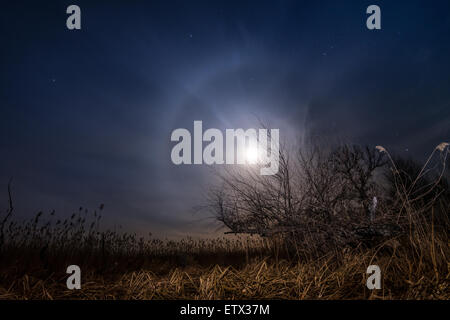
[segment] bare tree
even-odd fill
[[[260,176],[258,166],[245,166],[229,168],[219,173],[222,184],[210,192],[210,206],[218,219],[233,233],[257,234],[261,236],[270,236],[282,234],[285,239],[300,243],[302,248],[311,247],[317,252],[344,245],[360,244],[365,242],[370,245],[407,231],[411,234],[412,220],[415,226],[420,226],[421,219],[430,219],[441,224],[445,230],[448,226],[449,198],[448,183],[445,177],[447,157],[449,150],[449,143],[441,143],[435,149],[423,167],[418,166],[411,162],[398,160],[398,166],[384,147],[378,146],[373,148],[354,145],[339,145],[333,148],[326,149],[316,145],[293,153],[287,152],[286,148],[279,148],[280,158],[279,172],[272,176]]]
[[[325,150],[317,146],[297,152],[289,152],[284,148],[279,147],[279,172],[272,176],[260,176],[258,166],[244,166],[228,168],[218,173],[222,184],[212,190],[209,198],[211,207],[218,220],[230,229],[229,233],[243,233],[270,236],[280,233],[306,241],[325,242],[341,243],[349,240],[348,230],[369,222],[370,200],[374,195],[376,189],[375,172],[386,164],[382,155],[374,149],[343,145],[331,150]]]

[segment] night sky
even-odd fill
[[[104,202],[104,225],[113,227],[120,225],[128,231],[171,237],[187,235],[211,236],[219,226],[205,213],[194,213],[193,207],[201,204],[211,181],[210,167],[204,166],[176,166],[171,162],[170,153],[174,143],[170,141],[171,132],[178,127],[192,130],[194,120],[202,120],[205,128],[250,128],[261,118],[273,128],[279,128],[281,137],[338,137],[355,143],[382,145],[399,154],[424,159],[437,144],[450,139],[450,1],[188,1],[46,1],[36,0],[2,4],[0,11],[1,58],[0,89],[0,209],[7,208],[7,186],[9,178],[13,176],[13,196],[18,217],[30,217],[40,210],[47,212],[55,208],[60,216],[69,215],[80,207],[93,208]],[[80,5],[82,15],[82,30],[66,29],[66,7],[71,4]],[[381,7],[382,30],[366,29],[366,7],[375,3]]]

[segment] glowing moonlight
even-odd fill
[[[202,121],[194,121],[193,150],[194,155],[193,164],[256,164],[261,165],[260,172],[261,175],[273,175],[277,173],[279,168],[279,129],[270,129],[270,135],[267,129],[248,129],[245,131],[242,129],[226,129],[225,138],[225,151],[224,148],[224,140],[222,132],[218,129],[210,128],[203,133],[202,126]],[[192,159],[191,155],[192,151],[191,134],[187,129],[180,128],[173,131],[171,135],[171,141],[179,142],[173,148],[171,154],[171,159],[173,163],[177,165],[184,164],[192,164]],[[211,142],[206,146],[203,150],[203,142]],[[224,150],[226,153],[224,158]]]

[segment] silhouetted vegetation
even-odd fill
[[[93,211],[81,208],[66,219],[60,219],[55,212],[46,213],[38,212],[33,219],[21,222],[14,219],[13,189],[8,185],[9,207],[0,217],[0,299],[53,299],[78,298],[101,299],[255,299],[259,298],[310,299],[400,298],[405,299],[449,299],[448,238],[449,190],[445,175],[448,145],[440,144],[423,167],[419,166],[411,160],[393,159],[382,146],[375,149],[346,145],[330,151],[312,148],[296,155],[295,161],[285,153],[280,155],[280,172],[274,176],[261,176],[248,167],[221,173],[223,184],[211,193],[210,208],[231,232],[244,235],[231,239],[227,238],[200,240],[190,238],[177,241],[155,239],[150,235],[141,238],[134,234],[103,230],[100,225],[103,204]],[[369,264],[378,264],[382,271],[382,290],[369,291],[365,285],[365,271]],[[80,265],[82,272],[82,290],[66,289],[66,267],[72,264]]]

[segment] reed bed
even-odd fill
[[[342,243],[331,237],[326,237],[326,250],[317,250],[315,238],[301,237],[295,232],[266,237],[257,235],[206,239],[188,238],[176,241],[155,239],[150,235],[144,236],[101,229],[100,224],[103,205],[92,211],[82,208],[65,219],[58,219],[54,211],[47,214],[39,212],[29,221],[17,221],[12,218],[14,210],[10,185],[8,189],[9,207],[0,220],[0,299],[389,299],[433,299],[448,300],[450,296],[450,251],[448,233],[449,228],[450,196],[445,171],[449,144],[440,144],[430,157],[437,154],[444,167],[436,179],[429,183],[420,183],[428,170],[421,169],[415,179],[406,179],[403,172],[391,159],[396,201],[380,208],[379,216],[393,217],[396,232],[383,233],[383,237],[371,235],[377,227],[375,220],[365,228],[364,241]],[[66,267],[74,264],[81,267],[81,290],[68,290],[66,286]],[[369,290],[366,286],[368,265],[377,265],[381,268],[382,286],[377,290]],[[319,230],[318,225],[312,225],[310,230]],[[380,152],[388,153],[383,147],[377,147]],[[333,229],[340,229],[333,223]]]

